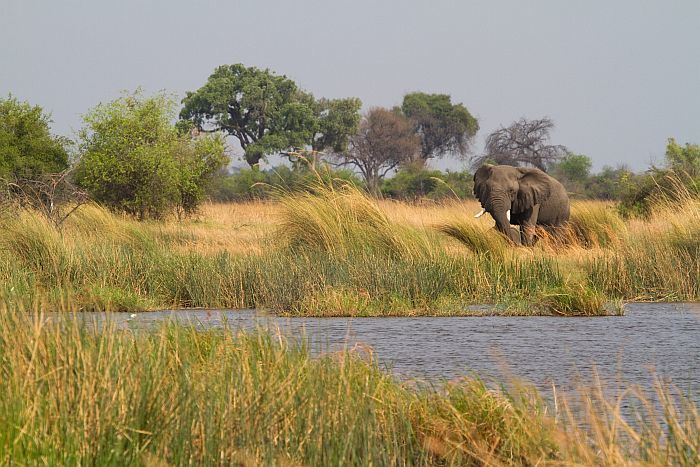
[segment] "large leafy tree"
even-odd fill
[[[420,141],[415,133],[411,122],[396,112],[382,108],[373,108],[365,115],[360,124],[358,132],[350,138],[348,150],[336,156],[340,158],[340,164],[353,166],[360,171],[366,183],[368,190],[374,195],[379,195],[379,182],[387,173],[400,165],[413,159],[420,151]]]
[[[343,151],[347,148],[349,137],[357,132],[361,117],[359,112],[361,107],[361,100],[356,98],[330,99],[322,98],[316,102],[314,107],[317,124],[310,143],[313,150],[318,151],[328,150],[338,153]]]
[[[45,114],[40,106],[33,106],[26,102],[21,102],[11,96],[6,99],[0,98],[0,178],[13,179],[36,179],[43,174],[60,172],[68,167],[69,159],[67,151],[68,140],[62,137],[55,136],[50,133],[50,118]]]
[[[452,104],[450,95],[444,94],[430,94],[419,92],[415,92],[404,95],[401,110],[404,115],[412,121],[415,129],[420,138],[421,144],[420,158],[424,162],[431,158],[440,157],[449,153],[465,156],[469,150],[470,142],[479,130],[479,123],[462,103]]]
[[[201,131],[221,131],[236,138],[244,151],[246,160],[251,167],[257,166],[266,155],[278,153],[293,148],[305,148],[310,145],[317,152],[329,147],[341,151],[347,143],[347,137],[355,131],[358,123],[360,103],[358,99],[324,100],[316,101],[312,95],[298,88],[295,82],[285,76],[277,75],[269,70],[235,64],[219,66],[200,89],[194,92],[188,92],[183,102],[184,106],[180,114],[182,120],[195,126]]]
[[[145,97],[137,92],[125,95],[107,104],[100,104],[85,115],[85,127],[80,131],[81,145],[81,157],[77,169],[76,177],[79,184],[88,190],[95,200],[117,210],[124,211],[141,219],[162,217],[175,209],[185,213],[191,212],[202,198],[206,180],[227,163],[222,138],[212,135],[191,138],[188,133],[182,135],[171,123],[175,116],[175,101],[164,95]]]
[[[527,165],[546,171],[547,167],[559,161],[568,151],[565,146],[549,144],[551,130],[554,128],[554,123],[549,118],[545,117],[540,119],[530,120],[523,118],[506,127],[502,127],[494,131],[487,137],[485,145],[485,153],[474,161],[474,165],[479,166],[487,160],[499,164],[518,166]]]

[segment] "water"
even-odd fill
[[[226,323],[233,329],[250,329],[258,326],[278,328],[290,336],[306,337],[315,351],[334,351],[364,343],[372,348],[381,365],[403,379],[416,379],[439,382],[475,373],[488,379],[508,380],[514,377],[526,380],[544,391],[551,391],[552,383],[564,390],[573,388],[577,382],[591,383],[594,368],[606,388],[623,388],[633,384],[651,390],[654,375],[671,382],[695,400],[700,402],[700,304],[627,304],[624,316],[581,318],[535,317],[317,318],[282,318],[249,311],[169,311],[113,315],[119,326],[134,328],[148,327],[164,320],[194,323],[202,327],[221,327]]]

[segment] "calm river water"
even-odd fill
[[[249,329],[261,326],[279,328],[287,335],[307,338],[315,350],[337,350],[360,343],[371,346],[382,365],[402,378],[414,378],[439,382],[475,372],[482,377],[506,380],[515,377],[529,381],[545,391],[550,391],[553,383],[563,389],[572,389],[577,382],[591,383],[594,368],[598,373],[604,386],[612,389],[636,384],[650,389],[654,374],[670,381],[695,399],[700,401],[700,304],[627,304],[624,316],[583,318],[539,317],[357,318],[282,318],[249,311],[168,311],[112,315],[119,326],[134,328],[147,327],[164,320],[175,320],[204,327],[221,327],[225,324],[234,329]]]

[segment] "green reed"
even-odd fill
[[[669,386],[659,384],[657,392],[661,411],[643,395],[629,391],[616,400],[607,400],[595,386],[578,400],[556,394],[556,404],[547,403],[531,386],[515,383],[507,388],[470,377],[433,387],[402,383],[380,369],[370,348],[312,356],[304,340],[292,340],[271,329],[244,333],[231,328],[203,331],[187,326],[164,324],[151,330],[119,328],[110,320],[100,326],[66,312],[59,321],[49,321],[38,311],[0,308],[0,464],[180,465],[203,464],[278,465],[634,465],[697,465],[700,454],[698,406]],[[619,407],[627,403],[639,407],[633,422],[620,414]],[[584,410],[573,411],[571,403]]]

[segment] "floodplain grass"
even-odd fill
[[[188,221],[137,222],[93,205],[82,207],[57,230],[38,214],[28,211],[5,213],[0,219],[0,300],[10,306],[41,306],[49,310],[67,301],[84,310],[138,310],[197,307],[262,308],[289,315],[328,316],[439,315],[473,314],[468,304],[497,304],[493,313],[590,315],[610,313],[609,303],[624,301],[700,301],[700,200],[689,195],[673,202],[658,200],[648,220],[622,220],[608,202],[573,202],[572,222],[554,237],[543,231],[534,248],[514,247],[494,229],[489,215],[476,220],[471,215],[479,209],[477,202],[429,203],[410,204],[370,199],[352,186],[319,186],[310,193],[282,193],[277,201],[243,203],[239,205],[205,205],[199,217]]]
[[[272,329],[244,332],[229,328],[200,331],[193,326],[164,324],[149,330],[118,328],[109,318],[100,325],[68,312],[50,321],[37,310],[0,308],[0,464],[96,465],[190,465],[195,464],[294,465],[697,465],[700,460],[700,418],[697,405],[671,386],[658,382],[655,395],[644,394],[632,388],[609,400],[599,385],[582,389],[579,395],[554,394],[555,404],[527,384],[515,382],[500,386],[471,376],[435,386],[403,383],[381,369],[369,348],[312,355],[304,340],[293,340]],[[623,415],[622,406],[637,408],[633,414]]]

